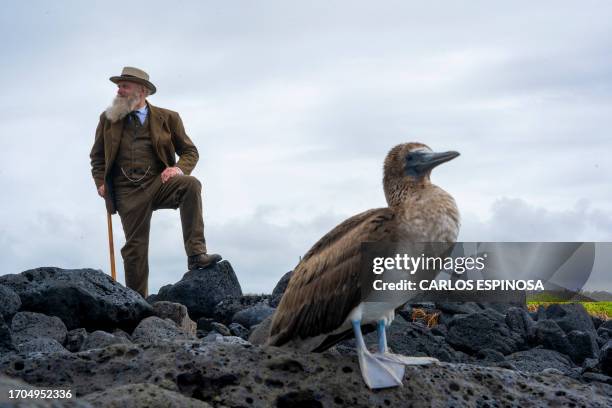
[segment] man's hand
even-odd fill
[[[176,167],[169,167],[164,170],[161,174],[162,183],[166,182],[173,177],[177,176],[178,175],[183,175],[183,173],[181,169],[175,166]]]
[[[98,194],[103,198],[105,198],[105,186],[103,183],[97,190]]]

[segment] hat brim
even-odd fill
[[[145,86],[149,89],[150,93],[150,95],[152,95],[156,93],[156,87],[150,82],[141,78],[136,77],[127,75],[123,75],[121,76],[114,76],[109,78],[110,81],[114,83],[118,83],[120,81],[126,81],[133,82],[144,85]]]

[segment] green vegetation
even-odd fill
[[[569,291],[543,291],[539,292],[527,292],[527,302],[561,303],[576,302],[582,302],[593,301],[595,300],[584,296],[581,293]]]
[[[539,299],[538,300],[533,300],[532,297],[529,297],[528,306],[529,310],[532,311],[537,310],[538,306],[541,305],[547,306],[554,303],[581,303],[590,314],[607,320],[612,318],[612,302],[608,301],[604,302],[568,302],[546,301],[541,300],[538,296],[533,296]]]

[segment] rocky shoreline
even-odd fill
[[[302,353],[281,348],[263,347],[267,326],[290,277],[287,273],[270,295],[244,295],[230,263],[225,261],[208,270],[187,272],[179,282],[165,287],[145,300],[99,271],[89,269],[67,270],[56,268],[40,268],[17,274],[0,276],[0,406],[157,407],[250,407],[405,406],[424,407],[565,406],[612,407],[612,322],[591,317],[580,304],[554,305],[530,314],[524,307],[467,303],[426,303],[405,305],[389,329],[388,340],[393,352],[416,356],[434,356],[442,362],[433,366],[408,368],[403,387],[372,392],[363,385],[352,340],[347,340],[322,353]],[[70,389],[74,397],[66,400],[9,399],[9,390],[51,389]],[[375,343],[373,332],[365,338]],[[427,318],[435,315],[437,325]]]

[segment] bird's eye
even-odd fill
[[[414,157],[411,153],[409,156],[408,154],[407,161],[413,161]]]

